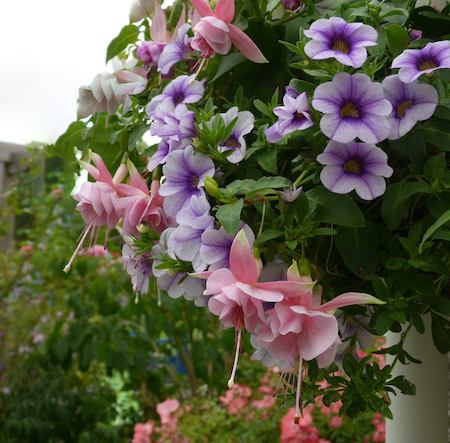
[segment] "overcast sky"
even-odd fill
[[[97,73],[110,70],[105,67],[106,49],[109,43],[129,21],[128,16],[131,0],[79,0],[75,1],[49,0],[1,0],[0,13],[0,142],[10,142],[24,144],[34,141],[53,143],[67,128],[70,123],[76,119],[76,102],[80,85],[89,85]],[[162,6],[172,3],[166,0]]]

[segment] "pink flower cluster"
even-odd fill
[[[290,408],[287,414],[281,419],[281,430],[280,443],[331,443],[327,440],[319,437],[319,430],[311,425],[313,421],[313,417],[311,413],[314,405],[307,405],[309,406],[303,409],[303,416],[299,418],[298,424],[294,424],[294,419],[296,412],[294,407]]]

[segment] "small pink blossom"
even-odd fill
[[[342,424],[343,420],[343,418],[338,416],[332,416],[329,425],[329,427],[333,428],[337,428]]]
[[[156,408],[161,420],[162,425],[167,424],[171,421],[171,414],[177,410],[180,406],[179,400],[175,399],[168,399],[163,402],[158,404]]]
[[[154,427],[154,423],[150,421],[144,424],[142,423],[136,423],[134,427],[134,435],[132,441],[132,443],[150,443],[151,441],[151,436],[153,432]]]

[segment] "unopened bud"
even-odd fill
[[[204,182],[205,187],[209,194],[215,197],[220,198],[221,196],[217,182],[212,178],[210,176],[206,175]]]

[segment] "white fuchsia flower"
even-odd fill
[[[367,53],[366,46],[375,46],[378,36],[377,31],[371,26],[365,25],[362,23],[347,23],[343,18],[337,17],[332,17],[329,19],[321,19],[314,22],[311,26],[309,30],[304,31],[305,35],[313,39],[305,45],[304,51],[312,60],[321,60],[330,58],[334,58],[339,62],[347,66],[358,68],[362,66],[367,58]]]
[[[391,68],[400,68],[399,73],[399,77],[402,82],[410,83],[417,79],[422,74],[430,75],[438,69],[445,68],[450,68],[450,41],[446,40],[437,42],[429,43],[422,49],[409,49],[404,51],[397,57],[392,62]]]
[[[387,117],[391,127],[391,132],[387,138],[391,140],[395,140],[399,139],[413,128],[417,121],[421,121],[429,119],[435,112],[439,99],[437,91],[433,86],[426,84],[419,84],[417,80],[410,83],[405,83],[401,81],[398,75],[394,75],[385,78],[382,82],[385,96],[393,106],[393,112]]]
[[[387,163],[388,158],[386,153],[376,146],[372,144],[351,142],[346,144],[330,141],[324,152],[317,157],[317,161],[327,166],[322,170],[320,177],[324,186],[331,191],[338,194],[345,194],[355,190],[359,197],[365,200],[371,200],[384,194],[386,189],[386,185],[384,177],[389,177],[393,174],[393,170]]]
[[[312,106],[324,114],[320,122],[320,128],[325,135],[336,142],[347,143],[358,137],[365,143],[376,143],[386,139],[390,132],[390,126],[386,117],[392,112],[392,104],[384,98],[383,88],[380,83],[374,82],[367,75],[359,73],[352,75],[342,72],[335,75],[332,81],[319,85],[315,91]]]

